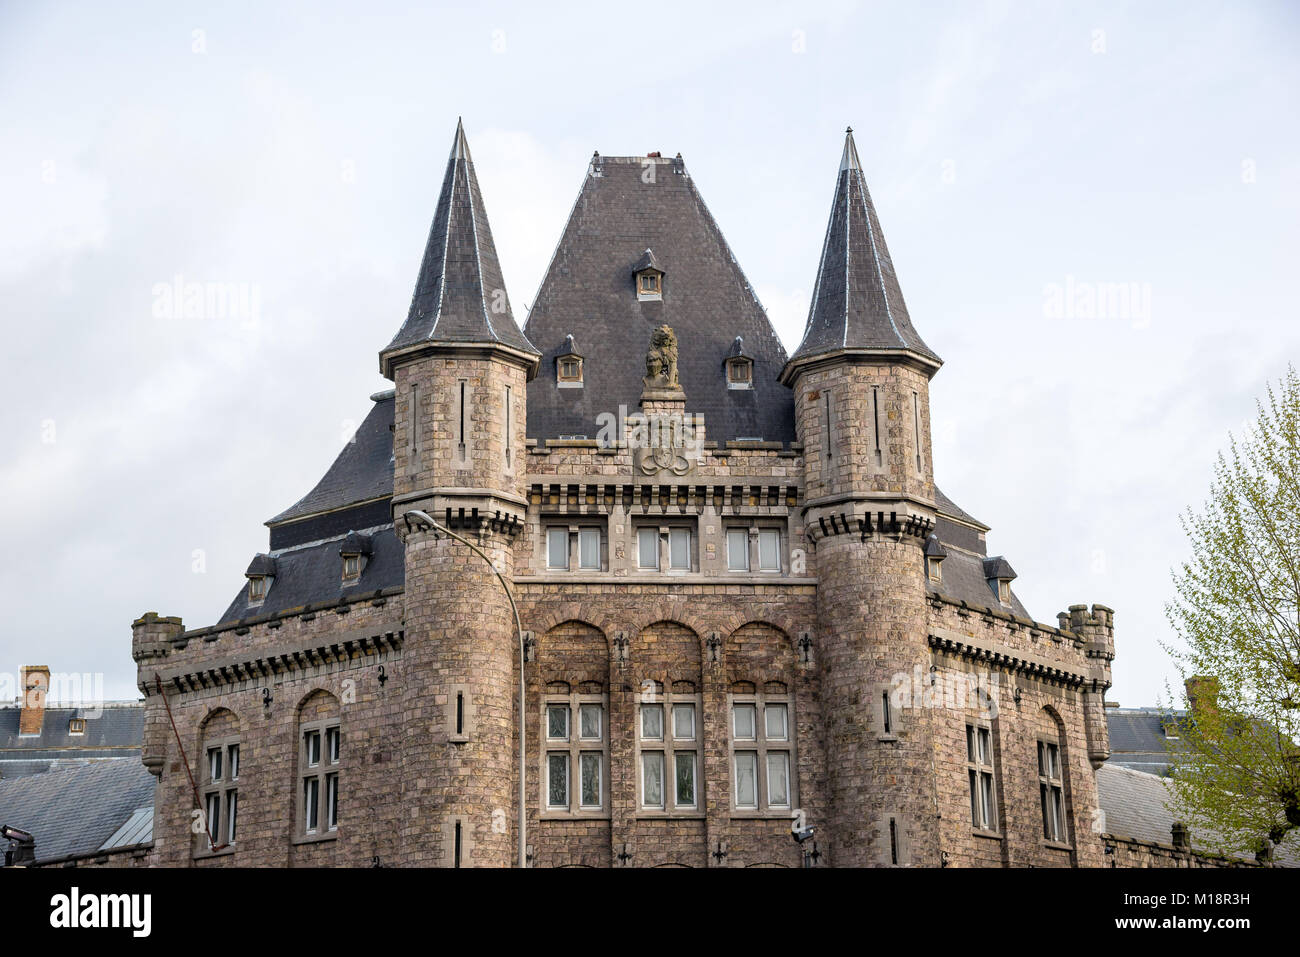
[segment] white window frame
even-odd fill
[[[203,750],[203,779],[201,794],[205,831],[198,835],[201,851],[210,852],[219,846],[233,846],[238,835],[237,813],[240,760],[240,741],[238,736],[205,739]]]
[[[1044,842],[1056,845],[1068,845],[1070,832],[1066,810],[1065,776],[1062,758],[1063,754],[1059,741],[1041,736],[1037,742],[1038,775],[1040,787],[1040,804],[1043,828],[1042,832]]]
[[[780,575],[784,572],[783,547],[785,532],[780,525],[768,523],[758,523],[744,524],[733,522],[724,526],[725,563],[728,574],[747,574]],[[765,539],[769,541],[775,535],[775,566],[764,567],[763,543]],[[745,532],[743,559],[743,566],[737,568],[733,541],[738,540],[740,531]]]
[[[643,524],[634,526],[634,534],[636,550],[636,564],[640,572],[660,571],[674,575],[684,575],[693,572],[697,566],[696,551],[697,540],[696,529],[693,524],[678,523],[674,524],[655,525]],[[643,562],[642,544],[644,539],[653,533],[655,540],[655,565],[648,565]],[[683,535],[686,539],[686,565],[674,564],[674,542],[679,541]]]
[[[341,744],[341,722],[337,716],[300,725],[298,734],[299,750],[299,768],[297,794],[298,819],[297,834],[300,838],[323,839],[335,836],[338,830],[338,803],[340,786]],[[309,827],[307,794],[311,791],[309,782],[314,782],[315,823]],[[313,740],[316,746],[315,762],[311,761]]]
[[[610,812],[609,709],[608,696],[603,693],[548,693],[544,695],[541,711],[541,754],[540,771],[542,816],[547,818],[608,817]],[[567,775],[565,805],[551,804],[551,757],[564,755]],[[599,796],[597,804],[584,803],[582,772],[584,760],[593,757],[599,761],[598,789]],[[599,734],[595,737],[583,735],[582,710],[592,707],[598,708]],[[563,738],[551,735],[550,718],[552,708],[566,715],[566,730]]]
[[[971,825],[973,830],[984,833],[999,833],[999,819],[997,803],[997,785],[994,754],[995,744],[992,726],[981,722],[966,722],[966,769],[970,797]]]
[[[703,700],[700,693],[665,692],[644,696],[638,701],[635,716],[636,752],[636,789],[637,815],[647,817],[704,817]],[[645,798],[646,755],[661,755],[663,770],[661,782],[663,801],[661,805],[647,805]],[[691,804],[678,803],[677,770],[679,756],[693,761],[694,800]],[[645,708],[659,708],[662,714],[662,738],[648,738],[643,735]],[[676,708],[689,705],[693,712],[693,737],[677,737]]]
[[[798,766],[796,756],[794,698],[789,692],[778,694],[756,691],[752,693],[731,693],[728,697],[727,715],[729,748],[729,765],[731,773],[729,800],[732,817],[787,817],[797,805],[797,784]],[[740,805],[738,792],[739,778],[738,755],[752,755],[755,763],[755,805]],[[769,756],[783,755],[786,763],[786,802],[774,803],[770,800],[771,785]],[[740,737],[737,731],[736,720],[738,708],[752,707],[754,716],[754,737]],[[785,737],[776,737],[769,734],[767,713],[769,708],[784,711]]]

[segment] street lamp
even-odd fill
[[[408,510],[403,517],[409,529],[413,519],[433,531],[436,540],[438,535],[443,534],[467,546],[489,566],[504,590],[514,616],[520,656],[519,693],[519,773],[518,867],[523,868],[527,867],[526,846],[526,789],[525,780],[526,770],[525,735],[526,713],[524,662],[525,654],[523,633],[518,611],[510,587],[493,562],[478,546],[434,520],[425,512],[418,510]]]

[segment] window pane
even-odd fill
[[[222,754],[220,748],[212,748],[208,750],[209,772],[209,779],[212,781],[220,781],[222,774]]]
[[[638,533],[638,563],[641,568],[658,569],[658,533],[656,529],[640,529]]]
[[[238,794],[237,790],[226,791],[227,808],[226,843],[235,843],[237,832]]]
[[[694,807],[696,803],[696,756],[694,752],[679,752],[674,755],[675,762],[676,792],[676,805],[680,807]]]
[[[734,738],[752,740],[756,737],[755,708],[754,704],[738,704],[733,707],[734,723]]]
[[[305,830],[310,833],[314,833],[318,827],[319,795],[319,778],[314,777],[304,780],[304,820]]]
[[[990,733],[988,729],[980,728],[978,731],[978,740],[979,748],[978,755],[980,764],[987,764],[991,763],[990,756],[991,751],[990,746]]]
[[[764,571],[780,571],[781,567],[780,556],[780,534],[778,529],[761,529],[759,533],[759,549],[760,569]]]
[[[695,740],[695,708],[693,704],[675,704],[673,708],[673,737],[681,740]]]
[[[554,808],[568,808],[568,767],[569,755],[565,753],[553,753],[548,755],[548,806]]]
[[[1064,841],[1064,824],[1062,800],[1062,791],[1058,788],[1050,788],[1053,829],[1053,840]]]
[[[691,564],[690,555],[690,546],[691,534],[689,529],[671,529],[669,538],[670,550],[670,563],[672,569],[689,570]]]
[[[992,788],[993,784],[991,774],[981,774],[981,796],[982,826],[991,829],[996,827],[994,812],[993,792]]]
[[[220,792],[214,792],[207,795],[205,803],[205,826],[210,837],[219,842],[219,831],[221,826],[220,811]],[[209,847],[213,846],[214,841],[210,840]]]
[[[568,727],[570,710],[568,705],[559,705],[557,706],[548,706],[547,712],[548,716],[547,735],[549,739],[567,741],[569,737]]]
[[[310,731],[305,733],[306,755],[307,762],[309,766],[317,766],[320,761],[320,731]]]
[[[789,761],[788,754],[781,752],[767,753],[767,771],[768,805],[774,807],[784,807],[789,806]]]
[[[231,780],[237,779],[239,772],[239,745],[229,745],[228,752],[228,761],[229,775]]]
[[[757,808],[757,754],[753,752],[736,752],[735,757],[735,785],[736,807],[741,808]]]
[[[602,737],[601,720],[603,709],[601,705],[594,704],[580,705],[580,737],[589,740],[598,740]]]
[[[663,705],[642,705],[641,711],[642,723],[642,739],[660,740],[663,738]]]
[[[1054,744],[1047,745],[1048,757],[1048,776],[1053,779],[1058,779],[1060,775],[1059,748]]]
[[[601,568],[600,555],[600,547],[601,537],[599,529],[592,528],[579,530],[579,549],[580,567],[584,569],[597,569]]]
[[[969,776],[971,815],[972,826],[978,828],[981,823],[980,818],[979,797],[978,793],[977,772],[973,770],[969,770]]]
[[[326,820],[328,828],[332,830],[337,828],[338,820],[338,773],[327,775],[327,813]]]
[[[602,776],[601,771],[602,755],[593,753],[582,753],[580,757],[580,769],[581,779],[580,802],[583,807],[601,807],[601,794]]]
[[[664,755],[660,752],[647,752],[642,755],[643,769],[643,806],[660,808],[664,806],[663,778],[664,774]]]
[[[548,529],[548,554],[547,563],[549,568],[556,569],[568,569],[568,530],[563,528]]]
[[[748,529],[732,528],[727,530],[727,547],[728,569],[734,571],[744,571],[749,569]]]
[[[1047,776],[1046,752],[1044,743],[1040,741],[1037,746],[1038,754],[1038,761],[1039,775]]]
[[[967,743],[968,761],[973,762],[976,760],[975,740],[975,730],[973,726],[967,725]]]
[[[1043,831],[1043,838],[1047,840],[1052,840],[1051,810],[1049,804],[1048,785],[1040,783],[1040,800],[1042,813]]]
[[[768,739],[785,740],[788,736],[788,710],[786,704],[767,704],[765,708],[765,734]]]
[[[326,730],[327,755],[330,763],[338,763],[340,756],[340,749],[341,737],[339,728],[330,728]]]

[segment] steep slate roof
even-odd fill
[[[1175,818],[1168,805],[1171,800],[1170,784],[1167,779],[1108,763],[1097,770],[1096,776],[1100,806],[1105,815],[1104,829],[1106,833],[1138,840],[1170,845],[1172,841],[1171,831]],[[1289,867],[1300,866],[1300,853],[1293,849],[1295,837],[1286,846],[1275,851],[1276,863]],[[1190,830],[1192,848],[1205,849],[1206,845],[1195,830]],[[1239,853],[1231,856],[1246,860],[1253,860],[1253,855]]]
[[[943,560],[941,569],[942,581],[936,585],[932,583],[928,585],[929,591],[939,593],[955,599],[966,601],[970,605],[997,609],[1025,618],[1032,618],[1013,591],[1009,603],[1000,603],[996,590],[984,576],[983,559],[953,547],[948,552],[948,557]]]
[[[1155,708],[1110,708],[1106,714],[1111,750],[1111,755],[1107,763],[1157,775],[1165,774],[1170,765],[1170,755],[1165,745],[1166,740],[1165,723],[1170,716],[1179,719],[1185,717],[1186,711],[1170,712]]]
[[[383,356],[391,351],[422,343],[498,343],[529,354],[537,353],[518,328],[512,315],[499,262],[462,123],[458,124],[406,322],[381,356],[381,367],[388,374]]]
[[[46,708],[40,736],[23,736],[19,735],[20,707],[0,707],[0,780],[44,772],[68,764],[80,764],[95,760],[120,759],[139,760],[143,728],[143,708],[141,704],[106,704],[95,717],[92,709],[53,707]],[[70,734],[69,720],[82,717],[86,722],[85,734]]]
[[[569,435],[597,436],[599,413],[617,413],[620,403],[637,412],[651,332],[663,323],[672,327],[679,341],[679,376],[689,412],[703,413],[707,438],[721,443],[743,437],[790,443],[795,439],[792,393],[776,379],[787,358],[781,342],[680,158],[596,156],[592,162],[524,327],[527,338],[544,352],[539,375],[528,385],[528,436],[540,439]],[[556,385],[555,360],[566,351],[565,339],[571,333],[584,348],[584,387],[560,389]],[[737,335],[754,361],[753,389],[728,389],[723,362]],[[662,299],[638,300],[633,273],[648,247],[664,277]]]
[[[899,282],[866,184],[850,128],[847,135],[804,338],[791,361],[845,349],[870,349],[907,350],[918,353],[937,364],[942,360],[922,340],[911,323]]]
[[[272,553],[276,561],[276,575],[263,602],[255,606],[248,605],[248,588],[243,586],[219,621],[225,623],[244,618],[268,615],[307,604],[368,594],[382,589],[404,585],[405,572],[403,548],[391,525],[381,528],[364,530],[370,533],[372,550],[366,561],[359,580],[343,583],[340,550],[346,536],[341,535],[329,540],[290,548]]]
[[[76,854],[89,854],[99,849],[141,808],[153,806],[156,778],[135,759],[103,761],[0,782],[0,823],[25,830],[34,836],[37,863]]]

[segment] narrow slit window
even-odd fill
[[[505,393],[504,397],[505,407],[505,433],[504,440],[505,449],[504,453],[505,463],[508,468],[511,464],[511,455],[513,428],[512,421],[512,390],[510,386],[505,386]]]
[[[882,464],[883,460],[881,445],[880,427],[879,406],[879,387],[873,387],[872,393],[873,415],[873,428],[875,460],[878,466]]]
[[[892,734],[892,717],[890,700],[888,691],[882,692],[882,723],[883,733],[887,735]]]
[[[465,455],[466,439],[466,412],[467,384],[465,380],[460,380],[459,385],[460,393],[458,431],[458,450],[461,457]]]
[[[918,472],[922,472],[921,437],[919,415],[919,398],[918,393],[913,392],[914,415],[914,436],[916,451],[916,467]]]
[[[890,849],[891,859],[891,864],[895,865],[899,865],[899,847],[897,823],[895,817],[889,817],[889,824]]]
[[[832,457],[832,444],[833,434],[832,421],[831,398],[829,390],[823,393],[824,401],[825,431],[825,454],[828,459]]]
[[[460,735],[464,733],[464,695],[463,691],[458,691],[456,705],[456,734]]]

